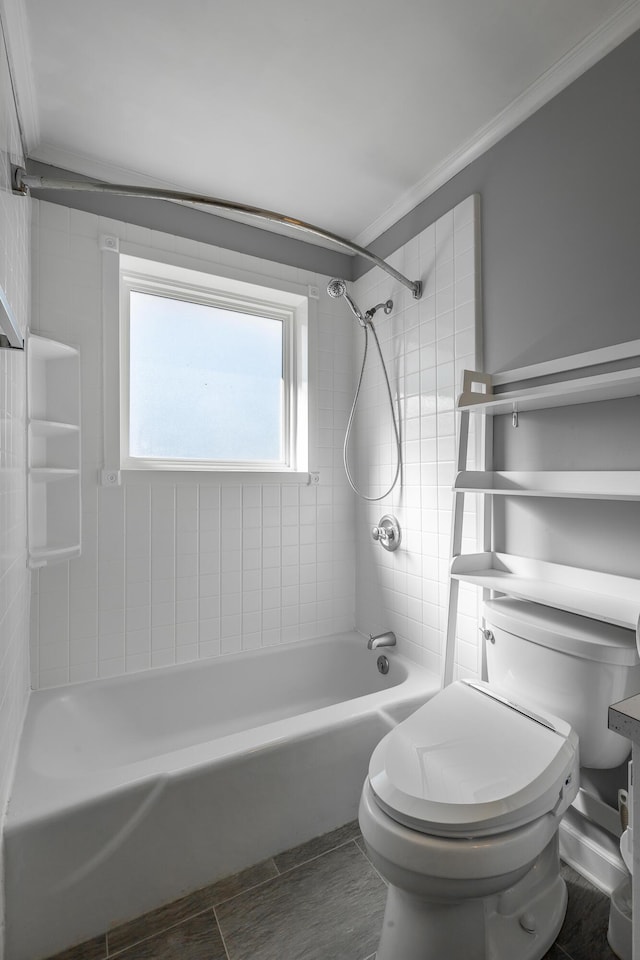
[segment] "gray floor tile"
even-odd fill
[[[216,908],[216,913],[230,960],[360,960],[375,952],[383,917],[386,894],[386,888],[355,843],[348,843]]]
[[[568,954],[557,944],[553,944],[549,951],[545,954],[542,960],[571,960]]]
[[[280,872],[284,872],[325,853],[349,841],[360,837],[358,821],[354,820],[328,833],[313,839],[274,857],[275,865]]]
[[[606,938],[609,912],[609,898],[568,866],[563,864],[561,873],[567,883],[569,900],[566,918],[556,942],[573,960],[616,960],[616,956],[609,946]]]
[[[278,872],[273,859],[268,859],[229,877],[222,879],[205,889],[209,890],[213,906],[223,902],[260,884],[277,876]]]
[[[49,960],[103,960],[107,955],[106,939],[105,936],[99,936],[55,955]]]
[[[229,877],[208,886],[115,928],[108,933],[108,946],[110,955],[147,938],[209,908],[277,875],[278,872],[272,860],[267,860]]]
[[[277,856],[278,869],[271,859],[207,887],[111,931],[107,942],[102,936],[56,955],[49,960],[104,960],[106,955],[123,960],[228,960],[213,909],[215,905],[227,939],[229,960],[367,960],[373,960],[384,908],[385,886],[360,848],[364,846],[356,821]],[[616,960],[606,941],[609,899],[565,864],[562,871],[569,888],[569,907],[559,938],[542,960]]]
[[[186,920],[174,927],[133,946],[121,953],[117,954],[118,960],[227,960],[225,949],[213,911],[212,909]]]

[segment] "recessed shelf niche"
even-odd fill
[[[80,424],[80,360],[78,350],[66,344],[31,334],[27,340],[28,363],[28,519],[29,567],[39,567],[51,562],[79,556],[81,547]]]

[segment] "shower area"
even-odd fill
[[[438,673],[446,601],[451,492],[455,463],[455,398],[463,369],[480,367],[479,222],[478,198],[469,197],[388,258],[392,268],[424,282],[421,299],[377,266],[335,298],[325,294],[329,278],[46,202],[33,202],[34,257],[31,332],[79,347],[81,363],[82,465],[82,555],[73,561],[44,567],[32,573],[32,675],[36,689],[113,676],[355,629],[366,635],[394,629],[400,653]],[[318,482],[233,475],[127,477],[120,486],[103,485],[105,413],[102,298],[105,236],[116,238],[122,252],[197,265],[222,275],[238,269],[319,293],[316,326],[310,332],[310,468]],[[470,593],[460,621],[459,669],[474,676],[478,671],[474,597]],[[397,517],[402,534],[402,549],[386,552],[371,536],[372,529],[386,513]],[[378,306],[366,325],[355,319],[347,297],[361,315]],[[467,516],[469,538],[477,536],[473,507]],[[354,486],[363,496],[354,496],[343,467],[345,456]]]

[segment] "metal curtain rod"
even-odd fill
[[[12,166],[13,193],[27,196],[31,188],[51,190],[105,193],[142,198],[172,200],[187,203],[207,205],[222,210],[236,212],[257,218],[286,225],[329,241],[371,261],[410,290],[415,299],[420,299],[422,292],[421,280],[411,281],[375,254],[340,236],[309,223],[268,210],[236,202],[203,195],[161,188],[135,186],[94,181],[80,181],[57,179],[28,175],[23,167]]]

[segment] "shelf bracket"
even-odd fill
[[[463,372],[463,380],[462,391],[458,399],[458,406],[466,405],[475,403],[479,404],[495,398],[494,397],[492,379],[490,374],[465,369]]]

